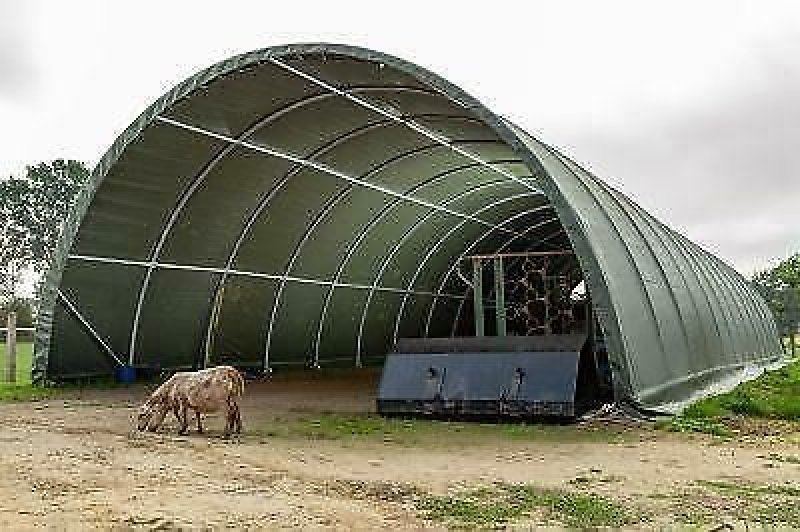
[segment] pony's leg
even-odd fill
[[[242,424],[240,407],[238,403],[234,403],[235,411],[235,412],[236,433],[241,435],[242,429]]]
[[[231,435],[231,433],[233,426],[233,417],[232,404],[229,398],[227,405],[226,414],[226,422],[224,430],[224,437],[227,438]]]
[[[196,410],[195,412],[197,425],[198,431],[199,434],[203,434],[203,428],[201,422],[201,417],[200,412]]]
[[[180,422],[179,434],[186,434],[188,431],[188,405],[186,400],[181,400],[181,404],[180,407],[181,411]]]

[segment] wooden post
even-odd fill
[[[6,341],[7,345],[6,352],[7,382],[12,383],[16,382],[16,313],[12,311],[8,313],[7,322],[7,337]]]

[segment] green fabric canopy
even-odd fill
[[[34,378],[45,381],[111,373],[118,366],[185,368],[225,362],[247,367],[379,364],[398,336],[446,336],[464,330],[470,295],[457,270],[461,257],[467,254],[572,248],[576,256],[559,267],[582,272],[610,355],[616,397],[655,408],[700,394],[782,357],[775,324],[763,300],[737,271],[654,219],[633,202],[554,149],[497,116],[452,84],[417,66],[381,53],[343,45],[301,44],[259,50],[220,62],[182,82],[148,108],[115,142],[96,167],[69,220],[44,286],[36,335]]]

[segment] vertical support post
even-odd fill
[[[790,333],[790,340],[791,354],[793,358],[796,357],[797,353],[797,334],[796,325],[794,330],[793,328],[791,335]]]
[[[481,259],[475,258],[473,261],[473,293],[474,309],[475,331],[475,336],[480,337],[485,335],[484,328],[483,290],[482,285],[482,269],[483,265]]]
[[[505,281],[504,276],[503,257],[497,257],[493,259],[494,267],[494,276],[496,300],[496,336],[506,336],[507,332],[506,323],[506,314],[504,289]]]
[[[7,382],[12,383],[16,382],[16,313],[12,311],[8,313],[7,319],[6,358]]]

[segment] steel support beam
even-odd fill
[[[490,169],[537,192],[541,193],[542,191],[519,178],[512,173],[492,165],[475,154],[452,145],[449,139],[440,134],[429,131],[424,127],[412,120],[388,111],[366,100],[316,77],[291,66],[276,58],[269,58],[270,62],[306,80],[331,92],[339,95],[363,107],[393,120],[451,149],[455,152],[467,158],[480,163]],[[457,104],[459,103],[449,98],[448,100]]]
[[[295,165],[263,196],[248,217],[232,247],[225,262],[225,269],[230,270],[238,254],[240,248],[254,225],[277,194],[305,166]],[[207,365],[211,354],[213,339],[213,329],[216,323],[218,311],[221,305],[221,297],[229,273],[223,273],[213,292],[207,324],[204,346],[204,365]],[[325,210],[317,215],[292,252],[285,274],[289,275],[299,250],[313,231],[330,210],[350,193],[356,185],[351,184],[336,196],[334,201],[327,206]],[[316,158],[343,144],[342,143],[373,129],[377,126],[381,127],[392,121],[384,121],[349,132],[316,149],[305,157]],[[359,176],[360,180],[365,180],[381,171],[390,164],[408,157],[416,156],[425,151],[440,147],[438,144],[429,144],[394,156],[382,162]],[[406,194],[414,193],[425,184],[436,181],[439,177],[449,175],[449,171],[437,175],[408,190]],[[273,311],[271,311],[267,339],[265,343],[265,358],[267,358],[274,319]],[[275,299],[274,307],[276,309],[286,283],[282,281]],[[391,205],[397,205],[403,200],[397,197]],[[467,139],[459,142],[470,143],[481,141]],[[423,116],[451,117],[449,115],[428,115]],[[315,366],[318,358],[315,354]],[[463,168],[468,165],[464,165],[457,168]],[[315,347],[315,353],[319,352]]]
[[[482,281],[483,275],[483,263],[478,259],[472,260],[473,276],[473,298],[475,330],[475,336],[480,337],[485,336],[485,327],[484,310],[482,297],[483,289]]]
[[[493,258],[495,291],[496,301],[495,307],[496,321],[496,336],[507,336],[506,323],[505,294],[505,281],[503,259],[502,257]]]
[[[232,275],[271,280],[281,280],[283,275],[239,270],[227,270],[222,268],[191,265],[123,259],[75,254],[71,254],[68,258],[74,260],[112,264],[117,264],[147,268],[201,272],[216,273],[220,274],[226,272]],[[321,286],[331,286],[339,288],[350,288],[360,290],[371,290],[401,294],[405,294],[405,290],[400,288],[366,285],[353,283],[333,282],[294,276],[289,276],[286,281],[303,284],[311,284]],[[461,300],[464,296],[458,294],[445,294],[444,297],[450,297]],[[415,295],[432,296],[433,292],[416,291]]]
[[[227,143],[223,148],[219,150],[195,177],[190,184],[182,193],[176,205],[171,210],[166,222],[162,228],[156,241],[148,256],[149,261],[158,261],[162,250],[168,236],[182,211],[196,191],[219,163],[236,148],[237,143]],[[294,111],[304,107],[333,97],[329,92],[306,97],[291,103],[260,118],[235,137],[238,140],[244,140],[269,124]],[[142,281],[139,292],[132,322],[129,344],[128,361],[131,366],[134,362],[136,341],[143,303],[151,280],[153,269],[148,269]],[[353,87],[353,92],[369,92],[377,90],[386,90],[392,88],[388,86],[380,87]],[[416,92],[431,93],[420,89],[411,87],[397,87],[393,89],[399,92]],[[384,125],[388,121],[382,121],[378,126]]]
[[[100,346],[104,352],[114,360],[120,367],[125,365],[122,360],[118,357],[107,343],[98,333],[96,329],[80,312],[76,307],[65,295],[59,288],[57,291],[57,297],[61,300],[68,312],[76,318],[86,331]]]
[[[340,201],[344,197],[348,194],[352,187],[347,189],[340,194],[331,198],[322,210],[312,222],[295,246],[291,254],[284,272],[284,277],[289,275],[304,245],[313,232]],[[285,286],[285,281],[281,281],[276,292],[272,307],[268,324],[264,350],[264,359],[265,367],[268,367],[269,357],[273,331]],[[445,201],[442,205],[447,205],[456,199],[466,196],[468,194],[460,194]],[[314,367],[318,364],[318,360],[314,354],[315,358],[313,363]],[[420,187],[414,187],[412,191],[416,192]],[[429,183],[429,179],[422,183]],[[506,183],[510,181],[505,180]]]
[[[324,173],[361,187],[366,188],[393,197],[400,198],[404,200],[421,206],[440,211],[458,218],[467,219],[488,227],[497,227],[492,224],[467,214],[446,208],[431,202],[397,192],[388,188],[358,179],[320,163],[274,148],[261,144],[255,144],[242,140],[168,118],[160,116],[154,120],[199,134],[244,147],[266,155],[286,160]],[[526,181],[517,178],[521,183]]]

